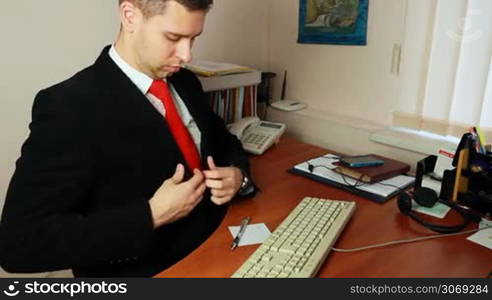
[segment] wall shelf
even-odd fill
[[[255,70],[251,72],[232,74],[218,76],[206,77],[198,76],[201,83],[205,92],[209,92],[230,89],[254,85],[258,85],[261,81],[261,73],[262,72]]]

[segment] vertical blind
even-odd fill
[[[402,80],[411,82],[403,82],[399,102],[393,115],[393,122],[395,126],[460,137],[470,126],[480,126],[488,142],[492,142],[492,70],[491,66],[492,44],[492,0],[424,0],[428,2],[409,0],[407,4],[407,26],[403,53]]]

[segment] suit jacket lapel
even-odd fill
[[[158,124],[162,126],[162,117],[149,102],[145,96],[112,60],[108,54],[110,46],[105,47],[95,64],[98,71],[97,73],[100,77],[98,80],[103,84],[103,92],[107,95],[109,95],[111,100],[114,101],[115,113],[122,110],[131,109],[131,112],[139,122]]]
[[[128,115],[127,122],[133,122],[134,126],[146,131],[150,130],[155,132],[156,139],[152,141],[146,141],[147,145],[151,144],[157,147],[164,147],[172,151],[177,155],[182,155],[178,147],[174,140],[168,127],[162,116],[153,106],[146,97],[133,83],[113,61],[108,54],[110,46],[106,46],[96,61],[94,66],[97,70],[96,74],[101,77],[96,81],[101,82],[102,93],[106,95],[105,101],[111,101],[111,107],[114,108],[113,113]]]

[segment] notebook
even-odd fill
[[[335,162],[332,164],[336,167],[332,170],[337,172],[361,181],[368,183],[372,183],[376,182],[393,177],[397,175],[406,173],[410,170],[410,166],[402,162],[377,155],[370,154],[384,161],[383,165],[353,168],[345,165],[340,162]]]
[[[312,179],[313,180],[339,188],[379,203],[382,203],[392,198],[406,189],[414,185],[414,177],[405,175],[399,175],[374,183],[370,183],[358,182],[357,180],[333,171],[336,166],[334,164],[338,161],[339,157],[329,153],[322,156],[316,157],[296,165],[287,171],[291,173]]]

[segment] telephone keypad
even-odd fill
[[[245,140],[246,143],[254,144],[258,149],[267,141],[268,137],[268,135],[260,134],[251,134],[247,136]]]

